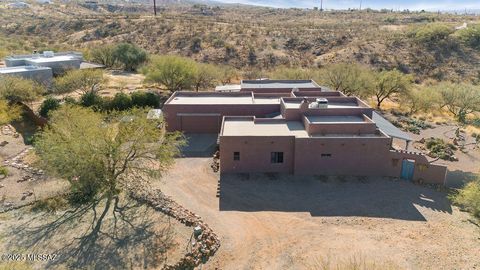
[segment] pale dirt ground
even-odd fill
[[[219,176],[210,170],[211,158],[183,158],[177,160],[175,165],[159,184],[166,194],[172,196],[177,202],[198,214],[208,223],[221,238],[221,247],[217,254],[201,269],[317,269],[322,266],[321,261],[340,261],[358,257],[381,264],[385,264],[394,269],[480,269],[480,228],[471,221],[469,215],[450,205],[445,193],[404,182],[387,179],[326,179],[319,177],[296,179],[287,176],[271,175],[227,176],[222,179],[220,199],[216,197],[216,193]]]
[[[0,214],[0,251],[4,254],[14,253],[27,254],[57,254],[55,261],[46,261],[26,262],[33,269],[153,269],[166,263],[174,264],[184,255],[193,230],[186,226],[146,206],[139,206],[123,211],[124,217],[120,213],[116,214],[117,224],[114,223],[115,218],[110,210],[101,226],[102,233],[95,237],[96,241],[87,245],[88,249],[76,253],[79,246],[79,238],[89,234],[91,230],[90,226],[93,218],[93,211],[89,211],[70,220],[66,219],[69,215],[64,216],[64,210],[56,213],[34,212],[28,207]],[[7,265],[8,261],[0,261],[0,269],[17,269],[18,265]],[[101,204],[97,209],[98,217],[103,209]],[[121,202],[121,206],[131,207],[134,205]]]

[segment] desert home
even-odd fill
[[[400,177],[407,180],[443,184],[448,170],[445,166],[430,163],[424,155],[408,151],[393,149],[392,144],[393,138],[403,139],[408,143],[411,139],[386,120],[365,103],[356,97],[347,97],[343,93],[329,90],[319,86],[313,81],[297,80],[299,81],[260,80],[256,81],[243,81],[238,92],[175,92],[164,105],[163,110],[169,131],[182,131],[186,133],[219,133],[220,169],[221,173],[248,173],[255,172],[318,175],[343,175]]]

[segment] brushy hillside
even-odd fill
[[[151,16],[149,6],[115,6],[103,4],[93,9],[75,4],[61,5],[55,4],[48,6],[33,5],[27,10],[0,9],[0,54],[50,48],[56,49],[81,48],[86,50],[96,44],[125,42],[133,42],[151,53],[168,54],[173,53],[191,57],[199,61],[228,64],[240,69],[269,69],[280,65],[309,67],[320,66],[335,62],[359,62],[377,69],[398,69],[405,73],[415,74],[418,83],[430,77],[438,80],[471,81],[478,82],[480,75],[480,47],[463,40],[454,28],[467,22],[470,28],[480,23],[480,17],[476,16],[427,13],[400,13],[367,11],[335,11],[323,12],[312,10],[263,8],[264,7],[232,6],[210,7],[197,5],[189,6],[171,6],[159,8],[158,17]]]

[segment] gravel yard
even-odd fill
[[[313,177],[305,178],[296,178],[289,176],[264,174],[222,176],[220,187],[220,198],[216,197],[219,175],[212,172],[210,166],[211,158],[185,158],[177,160],[175,165],[159,184],[165,193],[173,197],[177,202],[201,216],[220,237],[222,245],[217,253],[206,265],[205,269],[314,269],[358,258],[386,266],[378,268],[409,269],[480,269],[480,230],[469,215],[450,205],[445,193],[409,183],[390,179]]]

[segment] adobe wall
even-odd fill
[[[217,124],[217,121],[212,120],[212,116],[208,116],[207,114],[220,114],[214,118],[221,120],[223,116],[249,116],[264,117],[269,114],[281,111],[279,104],[243,104],[233,105],[211,104],[206,105],[194,104],[183,105],[181,104],[165,104],[162,110],[167,124],[167,131],[182,131],[186,133],[219,133],[221,124]],[[177,113],[183,113],[206,114],[205,118],[201,116],[196,116],[194,120],[186,120],[191,124],[195,126],[181,125],[182,117],[178,116]]]
[[[397,163],[397,166],[390,166],[390,175],[397,176],[401,174],[401,162],[405,159],[415,160],[415,164],[413,177],[413,181],[422,181],[423,183],[438,184],[444,185],[445,183],[447,172],[447,167],[442,165],[434,164],[429,163],[428,159],[423,155],[413,152],[398,150],[390,150],[390,160],[396,160],[393,162]]]
[[[391,138],[385,137],[380,137],[376,138],[297,138],[295,142],[295,174],[303,175],[310,175],[314,174],[323,175],[343,175],[374,176],[385,175],[388,171],[386,163],[388,161]],[[322,157],[321,154],[330,154],[330,157]]]
[[[287,173],[292,174],[294,165],[294,144],[295,137],[291,136],[275,136],[269,137],[243,136],[220,136],[220,154],[221,164],[220,168],[222,173],[247,173],[264,172]],[[271,164],[271,152],[284,152],[284,162],[277,164]],[[240,152],[240,161],[233,161],[233,152]]]

